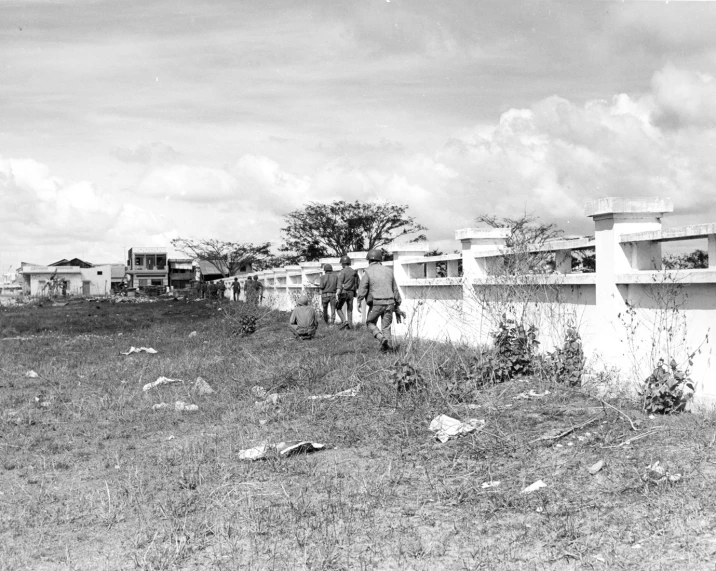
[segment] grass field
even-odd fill
[[[381,355],[365,329],[347,332],[322,327],[313,342],[296,342],[286,330],[287,314],[266,313],[255,334],[242,338],[231,335],[237,305],[163,301],[149,304],[76,303],[61,307],[0,308],[0,538],[0,570],[228,569],[465,569],[715,569],[716,556],[716,424],[711,416],[645,417],[627,401],[611,400],[609,406],[590,394],[525,378],[485,389],[453,382],[441,372],[456,365],[466,349],[438,343],[413,344],[409,354]],[[303,439],[327,444],[325,451],[251,462],[239,459],[239,451],[261,444]],[[432,418],[443,413],[459,419],[479,418],[487,423],[482,431],[440,444],[427,429]],[[392,365],[398,357],[411,361],[425,377],[422,388],[398,394],[389,380]],[[154,404],[179,400],[199,405],[196,412],[151,409]],[[643,478],[648,466],[658,460],[677,481]],[[279,403],[256,406],[255,384],[279,394]],[[335,393],[361,384],[359,396],[313,401],[308,396]],[[142,386],[162,376],[186,381],[143,391]],[[200,375],[216,393],[200,397],[192,386]],[[155,347],[157,354],[119,355],[131,346]],[[520,491],[539,479],[547,486],[529,495]],[[587,469],[600,459],[606,463],[594,476]],[[530,390],[546,396],[522,398]]]

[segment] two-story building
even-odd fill
[[[133,247],[128,252],[127,269],[126,273],[131,281],[127,286],[136,288],[140,287],[159,286],[169,286],[169,268],[166,247]]]

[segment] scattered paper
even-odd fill
[[[529,390],[531,391],[525,392],[520,393],[512,398],[514,399],[524,399],[528,400],[531,398],[540,398],[550,394],[550,391],[546,390],[546,391],[542,393],[538,393],[533,390]]]
[[[262,399],[266,397],[267,393],[266,389],[262,386],[256,385],[251,388],[251,393],[254,397],[258,398],[262,398]]]
[[[480,486],[484,489],[495,487],[498,487],[501,483],[501,481],[487,481],[489,482],[485,482]]]
[[[430,432],[436,432],[436,436],[440,442],[445,443],[451,438],[460,436],[480,430],[485,427],[485,420],[469,419],[466,423],[445,415],[439,415],[431,421],[429,428]]]
[[[201,377],[197,377],[194,387],[198,394],[202,396],[212,394],[216,391]]]
[[[671,474],[661,465],[659,461],[657,461],[648,466],[646,471],[642,476],[642,478],[645,482],[657,484],[663,483],[667,481],[675,483],[681,480],[682,476],[680,473]]]
[[[25,377],[30,378],[37,378],[40,376],[33,370],[29,370],[25,373]]]
[[[197,335],[197,331],[193,331],[187,336],[190,338],[196,337]]]
[[[164,402],[153,405],[152,409],[156,411],[170,408],[174,408],[175,411],[182,412],[191,412],[196,411],[199,409],[198,405],[185,403],[184,401],[176,401],[173,405],[169,403],[164,403]]]
[[[133,353],[137,353],[144,352],[151,354],[156,354],[157,352],[156,350],[150,347],[142,347],[136,348],[133,346],[126,352],[120,352],[121,355],[129,355]]]
[[[597,473],[602,469],[604,465],[604,460],[600,460],[591,466],[588,470],[591,475],[595,475]]]
[[[542,480],[538,480],[529,486],[525,488],[520,492],[523,494],[529,494],[539,490],[539,489],[547,487],[547,486]]]
[[[156,381],[149,383],[145,384],[142,391],[148,391],[153,388],[164,384],[177,383],[183,383],[183,380],[176,380],[161,376]]]
[[[354,387],[334,394],[328,395],[318,395],[309,397],[310,400],[321,400],[319,399],[332,400],[341,397],[353,397],[357,396],[360,390],[360,384]]]
[[[325,449],[326,445],[324,444],[307,441],[293,441],[289,442],[282,442],[270,445],[265,444],[252,448],[239,451],[239,459],[246,460],[256,460],[266,458],[270,456],[283,457],[303,453],[309,453]]]

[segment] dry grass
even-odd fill
[[[254,335],[241,339],[231,336],[231,324],[208,303],[162,303],[126,306],[84,304],[59,308],[0,310],[0,336],[32,336],[26,340],[0,341],[0,569],[227,569],[712,569],[716,545],[715,522],[716,424],[710,416],[647,419],[624,402],[611,401],[624,415],[586,394],[534,381],[516,381],[486,389],[452,384],[437,373],[439,366],[458,358],[459,349],[439,344],[417,344],[408,358],[423,372],[425,387],[399,396],[387,380],[395,355],[380,355],[365,330],[345,332],[322,328],[314,342],[295,342],[285,328],[287,315],[267,314]],[[328,444],[330,449],[314,454],[255,462],[239,461],[237,451],[257,444],[304,438]],[[487,420],[483,432],[439,445],[426,430],[431,418],[442,413],[464,419],[475,417]],[[683,478],[677,483],[649,483],[641,479],[648,465],[657,460]],[[257,384],[281,393],[280,405],[257,408],[250,389]],[[180,400],[197,403],[199,412],[152,411],[152,404]],[[308,400],[309,395],[333,393],[361,383],[360,396],[338,400]],[[143,392],[142,386],[162,375],[188,381]],[[217,393],[202,398],[191,390],[197,375],[208,381]],[[545,434],[559,434],[596,416],[596,421],[556,441],[536,439]],[[158,354],[118,355],[131,345],[156,347]],[[519,491],[540,478],[548,487],[528,496]],[[552,394],[532,399],[513,398],[531,389]],[[586,469],[601,458],[607,465],[594,477]],[[500,486],[484,489],[483,482],[501,480]],[[23,376],[29,368],[41,375],[35,379]],[[636,432],[624,414],[639,424]]]

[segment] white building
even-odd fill
[[[112,276],[112,265],[93,266],[88,268],[76,266],[51,266],[23,263],[18,272],[23,294],[28,295],[49,295],[53,293],[61,295],[64,293],[68,295],[105,295],[110,293]]]

